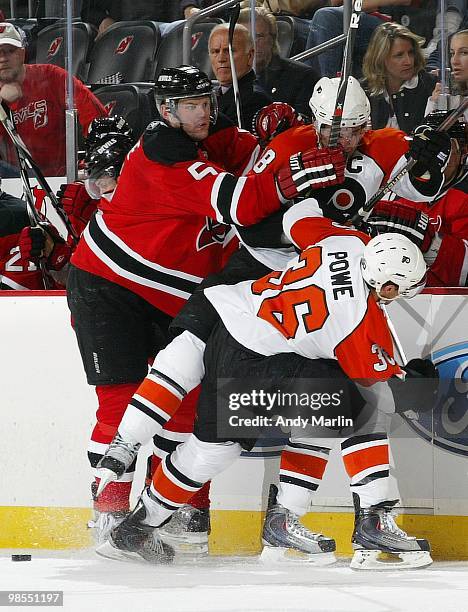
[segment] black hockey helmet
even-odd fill
[[[85,165],[87,177],[89,179],[95,180],[103,176],[117,178],[119,174],[125,158],[128,153],[134,144],[134,140],[127,137],[111,135],[107,138],[103,138],[100,144],[87,152],[85,159]]]
[[[176,68],[163,68],[155,81],[154,90],[155,99],[158,110],[163,103],[167,104],[172,114],[177,118],[177,100],[207,96],[211,97],[211,121],[214,123],[217,117],[217,101],[211,81],[206,74],[194,66],[184,65]]]
[[[450,138],[457,140],[462,150],[465,147],[467,139],[466,126],[464,119],[460,118],[446,131]],[[451,111],[437,110],[427,115],[424,119],[424,124],[434,129],[438,128],[450,112]]]
[[[115,137],[124,143],[128,139],[135,141],[135,138],[132,130],[125,119],[117,114],[113,116],[96,118],[92,120],[89,127],[88,134],[85,141],[85,145],[87,152],[88,152],[100,145],[103,141],[112,137]]]

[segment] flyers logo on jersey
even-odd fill
[[[223,244],[227,232],[228,226],[217,222],[209,218],[206,218],[205,226],[201,230],[197,238],[196,245],[197,251],[201,251],[202,249],[211,245],[219,244]]]
[[[47,52],[47,58],[49,59],[54,56],[58,53],[62,45],[63,41],[63,37],[58,37],[52,41]]]
[[[116,48],[114,52],[116,54],[123,54],[127,52],[130,47],[130,46],[134,39],[134,35],[129,35],[121,40]]]
[[[203,35],[203,32],[195,32],[197,33],[192,33],[191,40],[191,50],[192,50],[196,49]]]
[[[468,457],[468,413],[466,409],[468,396],[468,342],[460,342],[433,352],[432,359],[439,373],[439,390],[435,405],[433,410],[418,414],[418,420],[410,419],[406,420],[411,428],[426,440],[432,444],[447,451]]]

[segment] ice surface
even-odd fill
[[[266,568],[259,563],[256,557],[211,557],[205,561],[161,567],[140,563],[121,562],[99,558],[90,550],[74,552],[1,550],[0,555],[0,590],[64,590],[64,610],[78,612],[264,612],[268,611],[317,612],[468,612],[468,562],[453,562],[435,563],[427,569],[401,571],[357,572],[348,568],[349,561],[341,560],[335,565],[324,568],[307,567],[299,564]],[[31,552],[33,561],[17,563],[11,561],[11,553]],[[32,611],[30,607],[16,607],[12,609]]]

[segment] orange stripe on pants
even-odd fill
[[[280,469],[286,470],[300,474],[303,474],[318,479],[322,479],[327,463],[327,459],[319,457],[301,454],[285,450],[281,453]]]
[[[173,394],[163,386],[147,378],[146,377],[137,390],[136,393],[165,411],[168,415],[172,416],[177,410],[180,405],[181,401],[178,396]]]
[[[343,456],[343,459],[346,471],[351,478],[362,471],[369,468],[390,463],[389,462],[389,447],[388,442],[380,445],[361,449]]]
[[[164,474],[162,467],[162,462],[158,467],[153,477],[153,485],[154,489],[170,502],[171,501],[177,504],[182,504],[187,503],[196,491],[186,489],[177,485]]]

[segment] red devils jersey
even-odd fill
[[[41,273],[33,262],[25,262],[20,260],[20,256],[18,244],[19,234],[0,237],[0,289],[7,290],[33,290],[44,289]]]
[[[130,289],[164,312],[174,316],[204,277],[220,268],[224,236],[219,236],[218,225],[223,223],[245,225],[253,224],[278,209],[280,201],[272,173],[255,174],[239,177],[227,172],[214,160],[210,160],[205,149],[196,145],[183,131],[156,122],[151,124],[141,139],[128,155],[111,202],[101,200],[100,208],[90,222],[72,259],[74,265]],[[257,147],[256,139],[246,133],[222,124],[209,136],[207,150],[229,152],[232,156],[231,167],[240,168],[252,162],[252,156]]]
[[[275,271],[254,282],[248,281],[231,286],[217,286],[206,289],[205,294],[217,310],[230,334],[245,347],[266,356],[286,352],[294,352],[312,359],[326,358],[338,360],[343,370],[350,378],[361,379],[362,385],[384,380],[402,372],[393,358],[393,344],[384,314],[362,278],[360,264],[364,247],[370,238],[366,234],[339,226],[323,216],[312,199],[290,209],[285,215],[285,230],[292,241],[302,252],[281,271]]]
[[[62,68],[47,64],[27,64],[25,78],[21,86],[22,90],[22,97],[9,105],[17,131],[27,146],[33,158],[46,176],[63,176],[65,172],[65,88],[67,73]],[[85,134],[90,123],[96,117],[105,116],[105,109],[96,97],[78,79],[73,79],[74,87],[75,105],[78,110],[78,119]],[[0,131],[0,147],[1,157],[13,165],[17,165],[16,154],[2,125]]]

